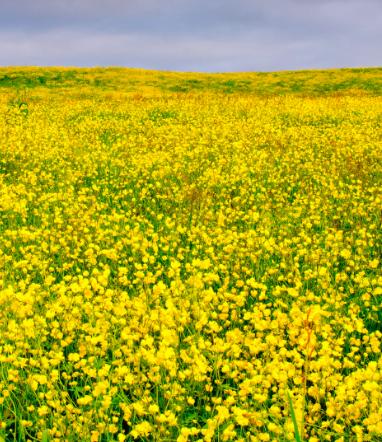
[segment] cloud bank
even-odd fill
[[[2,0],[0,19],[0,65],[123,66],[185,71],[256,71],[354,66],[376,66],[382,64],[382,2],[377,0],[161,0],[34,0]]]

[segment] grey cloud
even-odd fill
[[[208,71],[269,70],[366,65],[381,65],[382,55],[379,43],[382,39],[382,2],[377,0],[169,0],[0,0],[0,65],[121,65],[163,69]]]

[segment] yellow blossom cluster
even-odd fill
[[[379,95],[356,89],[311,93],[323,74],[330,85],[330,74],[298,73],[298,82],[306,79],[312,89],[265,94],[243,87],[263,77],[236,73],[232,82],[228,77],[115,70],[28,70],[0,70],[0,423],[0,441],[209,441],[293,441],[298,435],[303,441],[382,441],[382,277],[381,266],[382,174],[382,102]],[[294,73],[281,76],[293,90]],[[276,74],[268,79],[271,91],[279,81]],[[5,83],[22,79],[22,90]],[[371,82],[366,73],[358,72],[359,81]],[[336,81],[350,73],[337,72]]]

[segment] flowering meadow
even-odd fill
[[[186,74],[123,69],[73,69],[1,68],[0,79],[0,441],[170,441],[179,442],[194,441],[310,441],[382,441],[382,274],[381,270],[382,148],[382,69],[226,74]]]

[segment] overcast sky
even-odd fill
[[[0,65],[108,66],[112,65],[183,71],[258,71],[313,68],[364,66],[382,66],[382,0],[0,0]]]

